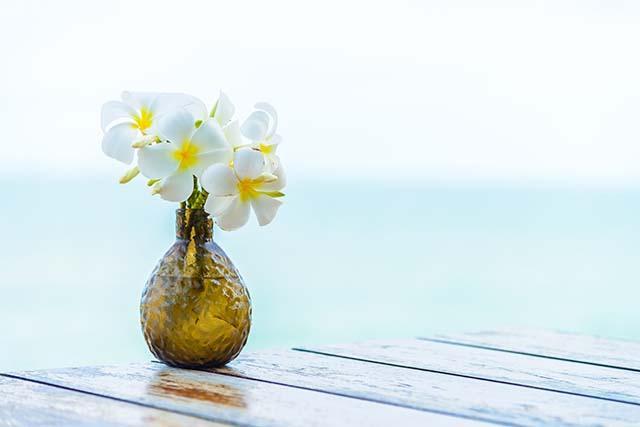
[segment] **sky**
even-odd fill
[[[22,173],[44,178],[56,176],[120,175],[126,168],[101,154],[100,106],[126,90],[180,91],[196,95],[211,105],[223,89],[237,105],[241,117],[249,113],[254,102],[269,101],[278,108],[284,143],[279,150],[290,173],[325,179],[357,178],[367,180],[480,180],[640,185],[640,126],[640,56],[636,53],[640,35],[638,3],[615,1],[376,1],[356,2],[325,0],[318,2],[284,1],[61,1],[14,1],[3,5],[0,20],[0,122],[2,126],[0,174]]]

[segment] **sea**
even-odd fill
[[[308,179],[292,182],[275,222],[267,227],[250,226],[235,232],[214,231],[214,237],[243,275],[253,301],[253,325],[247,349],[282,348],[302,345],[427,336],[440,333],[508,328],[547,328],[640,341],[640,189],[503,183],[381,182],[353,179]],[[145,280],[174,239],[175,205],[149,196],[142,180],[123,186],[110,177],[32,176],[1,176],[2,195],[0,215],[0,368],[5,371],[146,361],[152,359],[139,328],[139,302]]]

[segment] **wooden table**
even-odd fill
[[[227,425],[270,426],[355,425],[378,426],[585,425],[640,425],[640,343],[611,340],[565,333],[508,331],[445,335],[416,339],[300,348],[243,354],[227,367],[209,371],[172,369],[156,362],[118,366],[84,367],[0,374],[0,425],[16,426],[49,425],[160,425],[212,426]]]

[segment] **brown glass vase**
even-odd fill
[[[171,366],[190,368],[203,368],[221,366],[234,359],[246,344],[251,324],[251,302],[249,294],[241,276],[227,255],[212,239],[213,221],[203,209],[187,209],[176,210],[176,240],[156,266],[147,282],[142,298],[140,309],[142,330],[150,350],[158,359]]]

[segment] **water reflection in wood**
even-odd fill
[[[246,408],[247,404],[242,390],[229,384],[211,382],[195,381],[186,378],[174,369],[165,368],[160,371],[155,373],[148,386],[148,393],[158,396],[164,396],[169,395],[173,397],[182,398],[189,400],[192,399],[219,404],[236,408]]]

